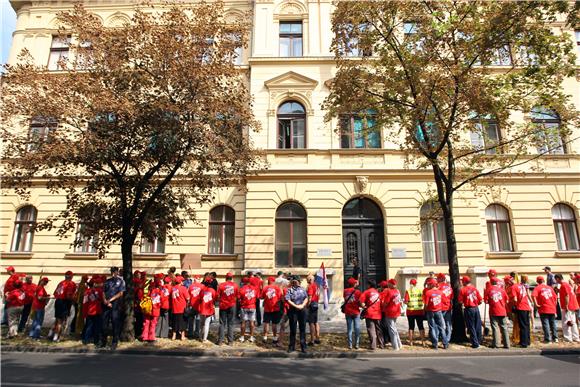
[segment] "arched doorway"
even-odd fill
[[[346,203],[342,212],[343,246],[343,256],[344,278],[345,285],[348,278],[352,276],[354,266],[352,261],[355,257],[358,260],[360,268],[360,288],[365,290],[367,279],[374,279],[377,283],[386,279],[386,267],[384,237],[384,225],[382,212],[379,206],[371,200],[366,198],[355,198]]]

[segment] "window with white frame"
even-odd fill
[[[511,225],[509,211],[504,207],[498,204],[491,204],[486,208],[485,213],[490,251],[495,252],[500,252],[513,251],[513,242],[511,230]]]
[[[29,130],[29,134],[28,151],[32,152],[40,149],[40,147],[48,141],[50,136],[50,133],[57,129],[58,125],[58,121],[52,117],[45,117],[35,116],[30,121]]]
[[[230,207],[225,205],[221,205],[214,208],[210,211],[209,226],[209,233],[208,254],[234,254],[235,230],[235,211]]]
[[[279,29],[279,53],[280,57],[299,57],[303,56],[303,28],[302,21],[286,21],[280,22]]]
[[[71,36],[62,37],[64,36],[53,36],[51,45],[50,50],[48,64],[48,70],[62,70],[69,56],[69,48],[71,41]]]
[[[90,229],[89,224],[85,221],[79,221],[76,232],[75,236],[74,249],[76,253],[93,253],[93,254],[97,252],[96,245],[96,237]]]
[[[487,154],[496,154],[499,150],[496,145],[500,142],[501,138],[500,130],[497,122],[490,114],[485,116],[477,116],[472,120],[474,128],[470,133],[470,140],[474,149],[483,150]]]
[[[37,216],[37,211],[35,207],[30,205],[26,205],[18,210],[14,224],[14,230],[11,247],[11,251],[16,252],[27,252],[31,251]]]
[[[155,230],[155,236],[148,238],[143,236],[141,242],[140,252],[147,254],[147,253],[152,254],[161,254],[165,253],[166,236],[165,229],[156,225]]]
[[[557,244],[558,251],[576,251],[580,250],[577,222],[574,209],[570,206],[562,203],[558,203],[551,208],[552,216]]]
[[[537,129],[535,133],[538,144],[537,148],[537,152],[541,154],[565,154],[566,150],[561,133],[561,123],[559,115],[553,110],[543,107],[534,107],[531,112],[531,119]]]
[[[422,205],[420,212],[421,235],[423,254],[423,260],[425,265],[429,265],[448,264],[447,245],[445,227],[442,217],[442,213],[439,204],[435,202],[429,202]]]

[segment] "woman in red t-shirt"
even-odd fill
[[[367,289],[361,296],[360,303],[365,313],[366,326],[370,341],[370,349],[375,350],[378,344],[379,348],[384,348],[384,340],[381,328],[381,309],[380,294],[376,289],[376,284],[374,280],[369,280]]]
[[[158,321],[160,314],[162,302],[162,296],[161,283],[159,279],[155,279],[150,283],[149,295],[152,305],[151,312],[147,313],[143,312],[143,319],[142,340],[145,342],[154,342],[156,339],[155,334]]]
[[[382,311],[386,319],[386,328],[388,329],[389,335],[393,349],[397,351],[401,349],[402,345],[398,332],[396,324],[396,320],[401,314],[402,297],[399,291],[396,287],[397,283],[396,279],[388,279],[387,284],[388,288],[383,291],[381,297]]]
[[[354,331],[354,348],[358,350],[360,342],[360,301],[361,293],[358,287],[358,280],[352,277],[347,280],[348,288],[344,290],[343,297],[344,297],[343,312],[344,312],[347,325],[347,338],[348,348],[352,350],[353,344],[353,329]]]
[[[183,277],[178,275],[175,279],[175,284],[172,289],[171,296],[171,309],[173,314],[172,329],[173,327],[172,339],[174,340],[179,336],[181,340],[185,340],[186,321],[184,318],[184,312],[187,305],[189,303],[190,297],[189,293],[186,287],[182,285]]]
[[[46,276],[39,281],[39,284],[36,288],[33,296],[32,307],[33,312],[34,310],[34,315],[31,327],[29,334],[30,337],[37,340],[40,339],[41,329],[44,321],[45,311],[45,307],[50,297],[46,291],[45,287],[49,280]],[[82,320],[81,318],[78,319]]]
[[[82,311],[85,318],[85,328],[82,340],[83,344],[88,344],[91,338],[96,347],[100,344],[102,336],[102,307],[106,302],[106,300],[103,289],[103,281],[100,275],[98,276],[94,276],[92,280],[92,287],[90,286],[86,289],[84,294]]]
[[[215,290],[211,287],[205,287],[202,291],[200,297],[199,311],[201,319],[200,322],[200,326],[203,326],[203,331],[202,342],[206,343],[208,341],[207,339],[211,322],[215,314],[215,303],[217,300],[217,294]]]
[[[21,317],[26,297],[26,293],[22,289],[22,283],[19,279],[13,282],[13,289],[7,293],[6,301],[6,305],[8,317],[9,330],[8,333],[8,338],[12,338],[17,336],[18,332],[18,327]]]
[[[172,279],[168,276],[166,277],[161,273],[155,275],[156,280],[164,283],[160,286],[161,296],[161,301],[160,314],[157,322],[156,327],[155,333],[157,338],[168,338],[170,321],[169,317],[170,303],[170,299],[172,288],[171,283]]]

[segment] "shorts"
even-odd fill
[[[263,318],[263,322],[266,323],[279,324],[282,318],[282,311],[276,311],[272,312],[264,312]]]
[[[184,318],[184,314],[182,313],[178,313],[180,314],[173,313],[172,316],[171,327],[174,333],[176,332],[180,332],[184,331],[187,327],[186,318]]]
[[[309,307],[308,310],[307,322],[310,324],[314,324],[318,323],[318,303],[314,302],[312,302]]]
[[[56,299],[55,302],[55,318],[61,320],[63,320],[67,318],[70,314],[70,309],[72,304],[71,300],[60,299]]]
[[[256,309],[241,309],[241,317],[242,321],[256,321]]]
[[[424,319],[425,319],[423,315],[411,316],[407,316],[409,328],[410,332],[415,330],[415,324],[416,322],[418,328],[420,331],[424,331]]]

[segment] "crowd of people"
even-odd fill
[[[260,325],[263,341],[279,348],[288,329],[288,351],[295,351],[297,335],[301,352],[306,352],[308,346],[320,344],[320,326],[318,322],[318,307],[321,291],[313,276],[306,276],[307,288],[301,287],[301,277],[280,272],[264,281],[260,273],[248,273],[236,284],[233,273],[227,273],[224,282],[218,284],[216,272],[190,276],[186,270],[178,274],[173,266],[165,273],[156,273],[149,279],[146,272],[133,272],[134,303],[133,307],[135,336],[145,342],[154,342],[159,338],[182,340],[196,338],[207,343],[212,321],[219,320],[217,344],[234,344],[234,319],[241,319],[239,341],[255,342]],[[110,349],[117,347],[125,318],[124,295],[127,289],[119,268],[111,267],[109,277],[99,274],[83,275],[79,283],[73,281],[74,273],[67,271],[51,297],[45,288],[50,279],[42,276],[35,285],[32,276],[19,273],[12,267],[7,267],[9,277],[4,286],[4,319],[8,325],[8,338],[15,337],[29,326],[28,337],[40,340],[47,302],[53,297],[55,321],[45,339],[59,341],[68,329],[79,334],[83,343],[103,347],[108,346],[108,335],[112,336]],[[530,333],[534,310],[539,314],[546,343],[559,341],[555,318],[561,314],[563,339],[570,342],[579,342],[578,325],[580,318],[580,274],[571,274],[570,282],[545,267],[546,277],[538,276],[532,292],[526,276],[513,273],[500,279],[494,269],[488,271],[489,280],[481,293],[472,283],[468,276],[463,277],[457,299],[462,306],[466,329],[473,349],[481,346],[483,333],[480,305],[485,304],[484,320],[489,313],[493,348],[510,348],[511,341],[527,348],[531,342]],[[413,278],[403,297],[398,289],[396,278],[377,284],[369,279],[363,292],[359,288],[359,272],[347,280],[341,310],[346,319],[348,347],[358,349],[361,344],[361,319],[365,320],[370,349],[384,348],[389,342],[394,350],[401,350],[402,343],[397,326],[397,319],[405,314],[408,321],[408,345],[415,346],[415,330],[418,330],[421,345],[425,345],[425,319],[429,329],[428,335],[433,349],[448,348],[453,328],[453,290],[446,275],[431,273],[421,289]],[[508,318],[513,326],[511,338],[508,332]],[[311,336],[307,344],[306,326]]]

